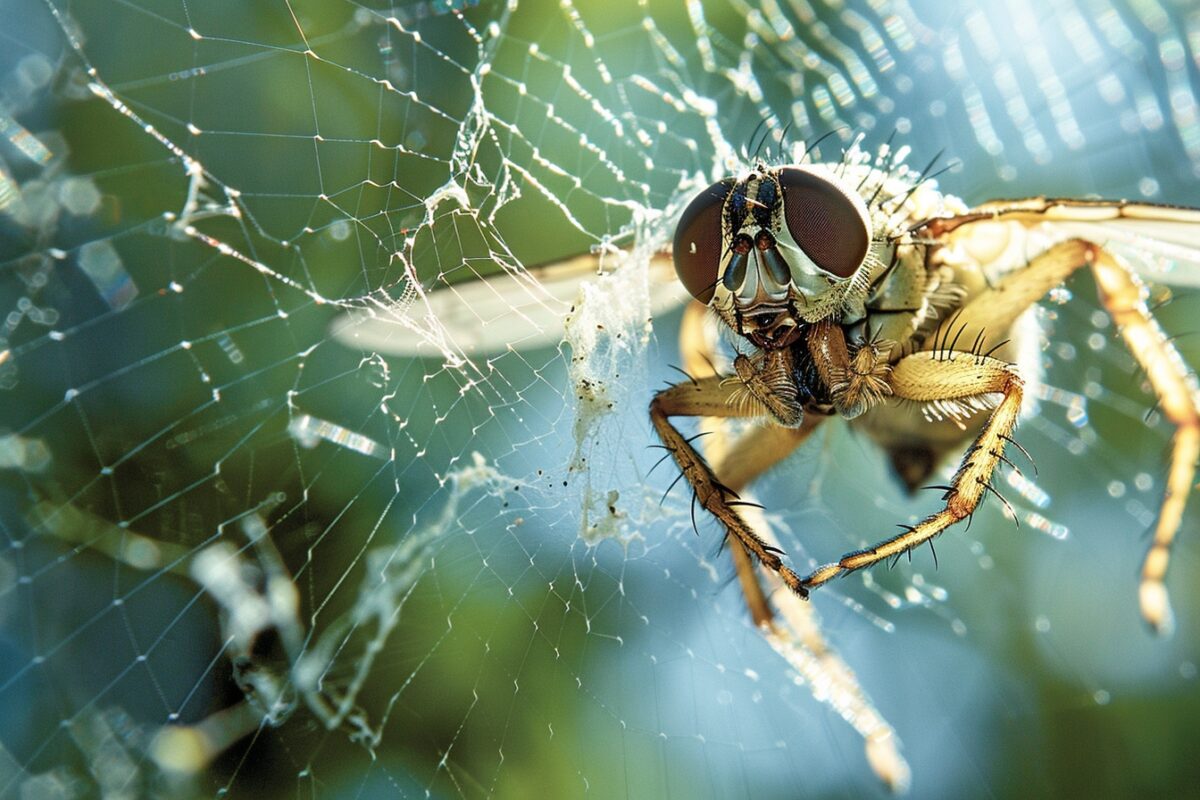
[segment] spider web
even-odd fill
[[[1069,1],[953,6],[920,1],[374,3],[6,0],[0,52],[0,390],[0,796],[254,795],[855,796],[883,791],[860,738],[872,729],[908,761],[920,796],[1195,785],[1195,761],[1176,757],[1196,712],[1197,562],[1190,510],[1170,581],[1180,625],[1173,640],[1154,641],[1136,621],[1135,574],[1161,490],[1167,430],[1084,281],[1073,281],[1041,309],[1047,384],[1019,436],[1041,471],[1007,479],[1021,531],[993,504],[944,540],[937,572],[928,554],[824,588],[813,603],[829,640],[854,672],[851,689],[805,648],[781,653],[749,621],[712,522],[693,533],[686,494],[656,461],[644,407],[677,360],[678,302],[652,268],[681,207],[699,187],[736,169],[761,138],[777,150],[828,134],[813,157],[838,161],[857,136],[872,151],[894,136],[918,166],[945,150],[940,186],[971,201],[1033,195],[1132,197],[1193,205],[1200,168],[1200,14],[1186,3]],[[932,497],[905,498],[877,454],[836,425],[755,487],[793,564],[826,560],[928,512]],[[1185,295],[1157,311],[1170,332],[1186,332],[1196,299]],[[583,254],[577,277],[557,280],[538,267]],[[1189,364],[1200,360],[1194,341],[1178,340]]]

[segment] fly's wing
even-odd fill
[[[1123,257],[1135,271],[1151,281],[1179,286],[1200,287],[1200,209],[1137,202],[1033,198],[1022,200],[989,202],[960,215],[926,220],[911,231],[918,238],[931,237],[945,243],[962,245],[983,263],[991,263],[998,272],[1022,266],[1029,257],[1060,241],[1077,238],[1093,242]]]
[[[493,275],[424,292],[413,292],[402,300],[373,303],[340,315],[331,328],[334,337],[348,346],[389,355],[440,356],[450,360],[501,352],[511,348],[525,350],[554,345],[564,339],[564,325],[572,309],[580,303],[589,286],[612,279],[634,265],[616,263],[633,258],[626,253],[607,255],[605,264],[615,264],[615,271],[601,275],[599,256],[582,255],[548,265]],[[669,255],[661,254],[650,257],[648,276],[649,312],[657,315],[681,304],[688,295],[677,279]],[[621,304],[633,306],[633,299],[626,293]]]

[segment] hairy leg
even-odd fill
[[[771,424],[752,429],[733,441],[728,448],[704,447],[718,480],[734,492],[741,494],[750,482],[766,472],[789,455],[807,439],[824,417],[809,416],[799,428],[786,428]],[[730,548],[742,590],[755,625],[770,623],[774,617],[748,554],[741,548]],[[775,542],[768,529],[753,524],[746,514],[738,512],[765,542],[773,546]]]
[[[1002,397],[984,428],[966,454],[944,498],[944,508],[900,534],[866,549],[845,554],[839,561],[819,567],[801,581],[804,588],[814,588],[842,575],[899,555],[931,540],[950,526],[972,514],[990,487],[991,476],[1003,457],[1004,447],[1016,423],[1022,400],[1023,384],[1014,367],[999,360],[960,352],[936,353],[922,352],[900,359],[889,376],[892,393],[898,397],[949,409],[985,396],[998,394]]]
[[[1200,456],[1200,391],[1195,377],[1151,314],[1145,303],[1146,291],[1134,274],[1109,253],[1098,249],[1092,266],[1102,303],[1119,329],[1127,347],[1147,376],[1165,416],[1176,428],[1163,500],[1155,528],[1152,544],[1143,562],[1139,598],[1142,615],[1157,632],[1166,633],[1172,629],[1173,617],[1164,580],[1171,548],[1182,521],[1184,509],[1195,478],[1196,463]]]
[[[893,790],[901,793],[909,783],[909,768],[899,750],[899,743],[890,724],[876,711],[853,671],[825,639],[814,607],[790,591],[771,592],[774,603],[768,601],[762,581],[771,589],[780,589],[780,582],[767,570],[761,576],[744,547],[734,546],[729,549],[751,617],[771,645],[799,675],[814,686],[826,687],[821,698],[858,731],[865,741],[867,759],[875,774]],[[707,435],[699,442],[719,481],[739,494],[754,480],[797,449],[825,417],[809,414],[799,427],[785,427],[768,422],[734,437],[723,419],[701,417],[700,427]],[[709,313],[705,306],[694,302],[684,312],[681,334],[685,370],[697,379],[715,376],[715,340],[705,322]],[[759,508],[745,505],[735,512],[769,545],[777,544]]]
[[[710,376],[675,385],[657,393],[649,405],[651,421],[664,445],[670,452],[695,494],[695,500],[718,519],[747,552],[772,571],[793,591],[802,597],[807,595],[798,575],[781,561],[779,549],[765,542],[738,514],[736,507],[740,502],[736,492],[718,480],[709,466],[668,419],[673,416],[696,416],[742,418],[760,415],[740,408],[736,396],[747,388],[738,381],[731,382],[718,376]]]
[[[1155,630],[1164,633],[1172,628],[1172,615],[1164,580],[1172,547],[1182,521],[1184,509],[1195,478],[1196,463],[1200,458],[1200,391],[1196,378],[1146,306],[1146,290],[1139,278],[1115,256],[1094,244],[1080,239],[1062,242],[1031,261],[1026,268],[1009,274],[994,287],[974,297],[963,309],[945,321],[925,346],[931,351],[953,340],[970,343],[979,340],[981,349],[989,348],[1003,335],[1022,312],[1081,266],[1090,266],[1101,302],[1119,330],[1128,349],[1146,375],[1165,416],[1175,427],[1165,492],[1156,524],[1152,545],[1143,562],[1139,598],[1142,615]]]

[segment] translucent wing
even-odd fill
[[[1200,287],[1200,209],[1135,202],[1031,198],[1025,200],[989,202],[958,216],[930,219],[912,230],[917,237],[931,236],[944,242],[964,246],[983,263],[992,265],[1000,271],[1019,266],[1032,254],[1060,241],[1078,237],[1097,243],[1120,255],[1140,274],[1150,280],[1179,286]]]
[[[332,325],[333,336],[348,345],[389,355],[442,355],[449,358],[499,352],[511,347],[523,350],[554,345],[563,339],[564,323],[573,306],[578,304],[586,283],[602,279],[598,256],[582,255],[546,266],[508,273],[501,273],[476,280],[447,286],[428,292],[417,292],[402,301],[374,304],[342,314]],[[676,277],[669,255],[660,254],[650,259],[647,279],[651,314],[660,314],[681,304],[687,296]]]

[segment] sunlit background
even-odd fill
[[[644,407],[662,381],[677,381],[679,308],[652,309],[644,268],[694,189],[733,169],[758,142],[822,142],[813,156],[835,162],[858,135],[865,149],[908,147],[916,169],[938,156],[939,186],[972,202],[1040,194],[1200,205],[1200,13],[1191,2],[786,2],[246,2],[0,0],[0,604],[0,796],[859,797],[885,793],[856,732],[750,624],[714,522],[691,529],[687,494],[658,460]],[[1196,502],[1188,513],[1168,581],[1178,621],[1173,638],[1155,638],[1137,616],[1136,578],[1159,500],[1170,433],[1083,275],[1042,309],[1047,391],[1017,437],[1038,464],[1033,486],[1006,484],[1020,527],[994,503],[939,542],[937,569],[928,554],[823,588],[812,600],[826,635],[898,738],[916,797],[1187,796],[1200,782],[1200,591]],[[934,497],[906,497],[870,444],[833,425],[757,487],[793,563],[827,561],[931,510]],[[525,269],[591,251],[611,274],[562,300],[549,296]],[[1156,312],[1190,364],[1200,363],[1194,292],[1154,288]],[[497,321],[497,309],[517,305],[527,322]],[[473,297],[467,288],[486,277],[499,289]],[[641,253],[619,271],[618,248]]]

